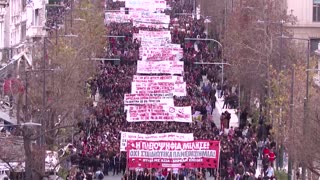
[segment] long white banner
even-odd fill
[[[159,39],[164,40],[170,43],[171,43],[171,32],[169,31],[147,31],[139,30],[139,33],[133,33],[133,40],[136,39],[138,39],[142,41],[143,39],[150,38],[154,39],[155,41]]]
[[[126,107],[127,113],[127,121],[130,122],[155,121],[167,121],[184,122],[191,123],[192,121],[192,115],[191,106],[183,107],[166,106],[150,104],[151,105],[132,106],[128,106]]]
[[[176,48],[178,48],[176,49],[181,48],[181,44],[172,44],[164,39],[148,38],[150,39],[145,38],[143,40],[142,38],[141,45],[143,47],[161,47]]]
[[[181,47],[174,45],[169,45],[168,43],[166,47],[166,45],[164,46],[143,46],[139,48],[139,51],[146,52],[144,51],[151,52],[162,52],[175,53],[175,52],[183,54],[181,53],[183,53],[183,49]]]
[[[193,141],[194,139],[193,134],[191,133],[185,133],[187,134],[179,133],[168,133],[150,134],[146,134],[127,132],[121,132],[121,138],[120,151],[126,151],[127,142],[129,141],[136,140],[158,141]]]
[[[171,43],[169,42],[168,38],[145,38],[145,37],[139,42],[141,42],[141,46],[157,46],[155,47],[162,46],[166,46]],[[179,45],[178,43],[179,46],[176,47],[181,47],[180,43]]]
[[[121,7],[119,12],[106,12],[105,15],[105,23],[107,24],[111,22],[122,23],[130,23],[132,19],[133,21],[133,25],[136,26],[141,27],[136,24],[139,23],[144,23],[149,24],[149,23],[153,24],[157,24],[158,23],[165,28],[168,28],[168,26],[170,22],[170,16],[168,15],[163,14],[159,13],[154,13],[147,11],[135,11],[131,12],[128,14],[124,13],[127,11],[123,8],[122,9]]]
[[[177,54],[173,54],[165,53],[157,52],[159,53],[148,54],[144,56],[141,57],[141,60],[146,61],[178,61],[182,59],[181,55]]]
[[[169,23],[164,23],[157,21],[147,21],[143,19],[138,20],[140,21],[136,20],[138,21],[133,21],[133,26],[135,27],[144,28],[148,28],[163,29],[168,29],[169,27]]]
[[[171,43],[171,35],[170,37],[166,36],[156,37],[158,36],[153,37],[148,35],[146,36],[136,33],[133,33],[133,41],[136,39],[138,39],[140,42],[147,38],[149,39],[152,38],[152,41],[160,41],[164,42]]]
[[[131,93],[134,94],[142,94],[161,93],[173,93],[173,95],[180,96],[186,96],[187,93],[186,88],[186,82],[156,82],[142,83],[132,82],[131,89]]]
[[[175,57],[173,58],[179,60],[182,58],[183,58],[183,49],[179,47],[180,48],[168,47],[164,46],[152,47],[141,46],[139,49],[139,58],[143,60],[148,60],[151,58],[157,57],[162,59],[154,59],[157,60],[172,60],[167,58],[171,57]]]
[[[124,97],[124,104],[127,105],[134,105],[151,104],[156,104],[169,105],[173,105],[174,103],[173,98],[173,94],[171,93],[159,93],[155,94],[125,94]]]
[[[144,74],[182,74],[184,70],[184,62],[182,61],[138,61],[137,64],[137,73]]]
[[[125,7],[128,8],[140,8],[147,9],[151,11],[159,10],[163,10],[167,8],[166,1],[164,0],[126,0],[125,3]]]
[[[121,12],[120,13],[116,12],[106,12],[105,15],[105,24],[108,24],[112,22],[121,23],[130,23],[130,17],[127,15]]]
[[[148,76],[134,75],[133,78],[133,82],[146,82],[144,83],[149,82],[168,82],[166,81],[173,82],[183,82],[183,77],[181,76],[166,76],[168,75],[160,76]]]

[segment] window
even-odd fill
[[[25,41],[26,39],[26,22],[23,22],[21,25],[21,42]]]
[[[35,9],[34,14],[34,20],[33,25],[35,26],[39,26],[39,9]]]
[[[25,11],[26,9],[26,0],[22,0],[22,11]]]
[[[320,43],[320,39],[316,38],[318,39],[310,39],[310,49],[312,55],[318,48],[318,44]]]
[[[320,0],[313,0],[313,22],[320,22]]]

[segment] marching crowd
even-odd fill
[[[123,174],[123,179],[128,180],[165,179],[170,180],[174,179],[181,180],[187,177],[191,179],[206,179],[206,174],[224,179],[255,179],[258,158],[263,160],[263,175],[271,180],[274,176],[272,165],[275,158],[274,145],[270,138],[261,139],[258,128],[245,123],[241,128],[229,127],[230,115],[227,110],[219,117],[221,121],[222,127],[217,127],[209,117],[214,109],[217,98],[223,97],[227,100],[225,106],[236,109],[238,105],[234,87],[230,86],[226,80],[223,85],[219,80],[219,66],[213,67],[208,67],[192,64],[197,61],[212,62],[217,61],[221,53],[217,47],[210,47],[208,42],[201,42],[185,41],[185,38],[206,38],[204,19],[196,20],[189,16],[180,16],[176,13],[192,13],[192,4],[173,1],[168,1],[171,7],[166,13],[171,15],[170,29],[172,34],[172,41],[182,45],[184,52],[183,62],[185,62],[184,75],[187,86],[187,97],[175,97],[174,102],[175,106],[192,106],[192,113],[201,112],[202,120],[197,120],[192,123],[160,122],[143,122],[131,123],[127,122],[123,103],[124,93],[130,93],[132,78],[136,71],[136,61],[139,55],[139,41],[133,38],[132,34],[140,30],[129,23],[111,23],[107,26],[109,35],[118,36],[125,36],[120,38],[109,37],[108,58],[121,58],[120,63],[112,62],[101,63],[98,75],[88,81],[92,96],[99,94],[100,99],[96,107],[90,102],[84,113],[86,120],[78,125],[80,130],[75,136],[77,149],[80,150],[80,159],[74,160],[82,170],[77,172],[75,176],[82,177],[90,172],[96,172],[97,179],[101,178],[100,174],[108,175]],[[126,170],[126,154],[120,151],[120,131],[143,133],[147,134],[173,132],[186,133],[193,133],[195,140],[219,140],[221,144],[221,149],[219,169],[180,169],[176,172],[166,169],[159,170],[155,169]],[[107,0],[107,10],[117,10],[125,6],[123,2]],[[208,78],[208,83],[202,83],[203,76]],[[223,128],[230,128],[228,132],[224,132]]]

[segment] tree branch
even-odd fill
[[[65,128],[74,127],[74,125],[65,125],[67,126],[62,126],[53,128],[49,130],[47,130],[43,133],[35,137],[29,139],[32,140],[33,140],[33,141],[38,139],[42,136],[52,131],[59,130],[57,129]]]
[[[0,157],[1,160],[8,165],[11,172],[15,172],[14,168],[10,165],[10,159],[9,161],[4,159],[5,158],[2,158]]]
[[[314,169],[318,169],[312,166],[309,166],[308,168],[310,171],[318,176],[320,176],[320,173],[317,171],[320,170],[320,169],[316,170]]]

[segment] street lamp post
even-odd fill
[[[304,100],[304,114],[303,131],[303,136],[305,136],[307,128],[308,112],[309,91],[309,80],[310,76],[309,71],[311,71],[310,66],[310,39],[300,38],[288,37],[281,35],[280,39],[289,39],[303,41],[307,41],[307,49],[306,72],[306,92]],[[288,165],[288,179],[290,180],[292,179],[292,175],[293,161],[292,156],[289,156]],[[305,180],[306,178],[306,169],[304,161],[302,164],[302,180]],[[293,106],[293,95],[291,95],[292,101],[291,99],[292,103],[291,102],[290,106]],[[293,83],[292,87],[293,89],[293,85],[294,85]],[[289,120],[292,121],[292,120],[293,119]],[[292,111],[294,110],[290,110]],[[289,112],[291,113],[293,112]]]
[[[35,123],[31,121],[32,122],[28,122],[17,124],[13,125],[15,124],[5,125],[0,125],[0,127],[34,127],[41,126],[43,125],[39,123]]]
[[[275,21],[271,21],[257,20],[257,22],[256,23],[265,25],[265,33],[267,37],[267,40],[269,35],[271,36],[271,45],[270,43],[271,50],[273,49],[272,40],[272,34],[269,34],[268,31],[269,25],[275,25],[280,26],[280,33],[282,37],[284,32],[284,26],[285,22],[284,20],[273,22]],[[279,86],[281,86],[280,75],[283,69],[282,53],[283,39],[280,39],[279,46],[279,53],[278,70],[279,72],[278,79]],[[272,53],[272,51],[268,54],[267,65],[267,71],[268,91],[268,98],[271,98],[271,94],[270,75],[270,70],[269,59]],[[277,158],[276,162],[277,164],[277,169],[278,167],[282,168],[283,164],[280,160],[283,155],[282,150],[283,152],[283,146],[282,142],[277,145],[276,150],[279,154],[279,157],[281,158]],[[280,126],[279,125],[280,133],[282,130],[282,120],[281,116],[282,112],[282,106],[279,106],[279,110],[280,116],[279,120]],[[268,119],[269,117],[272,121],[272,126],[274,123],[274,121],[272,117],[271,118],[270,108],[271,110],[270,104],[267,105],[268,113]],[[248,9],[251,9],[249,6]]]
[[[318,48],[315,52],[318,57],[318,70],[320,69],[320,41],[318,44]],[[320,85],[320,71],[318,71],[318,75],[317,76],[316,83],[319,87]]]
[[[202,38],[185,38],[185,40],[198,41],[209,41],[217,43],[221,48],[222,51],[223,49],[223,48],[222,44],[218,41],[214,39],[204,38],[206,39]],[[223,85],[224,81],[224,65],[226,65],[226,63],[224,63],[224,60],[222,56],[221,60],[222,70],[221,85]]]
[[[285,22],[286,21],[282,20],[278,22],[267,21],[257,20],[257,23],[260,24],[270,24],[279,25],[280,27],[280,36],[282,36],[283,38],[284,34],[283,36],[284,32],[284,26]],[[280,50],[279,55],[279,71],[281,72],[283,67],[282,60],[282,50],[283,42],[281,37],[280,41],[279,50],[280,48],[279,52]]]

